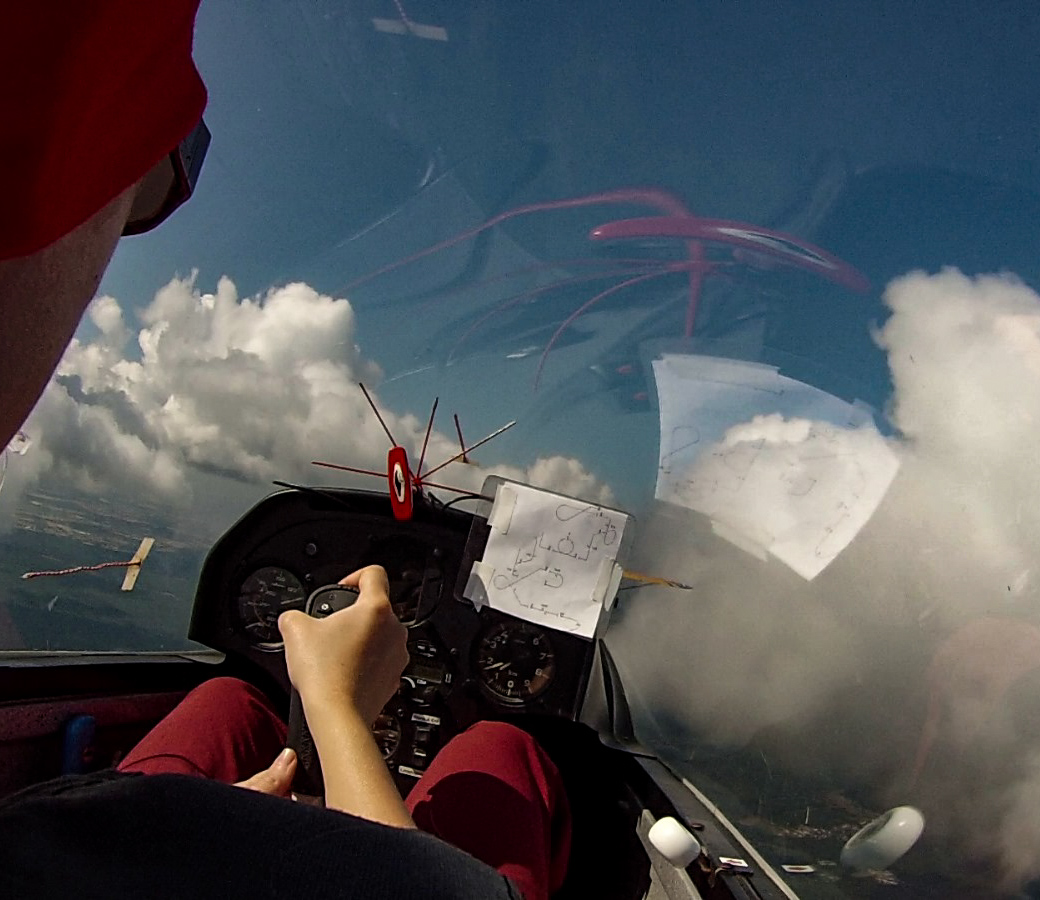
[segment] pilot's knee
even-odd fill
[[[255,693],[255,689],[247,681],[231,676],[220,676],[206,681],[200,684],[191,691],[188,696],[196,697],[216,701],[224,699],[232,703],[239,699],[250,697]]]
[[[552,768],[552,762],[533,736],[522,729],[509,723],[494,721],[480,721],[455,737],[449,744],[458,757],[468,759],[473,768],[486,771],[532,771]]]
[[[490,744],[524,750],[539,746],[531,735],[517,726],[505,722],[484,720],[474,724],[463,733],[470,741],[480,744]]]
[[[258,708],[268,709],[269,704],[261,691],[249,683],[241,679],[229,676],[220,676],[203,682],[187,694],[182,703],[200,712],[209,711],[220,717],[231,717],[237,713],[250,714]]]

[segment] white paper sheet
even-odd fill
[[[777,557],[806,579],[814,578],[849,544],[880,504],[898,469],[898,459],[876,429],[869,411],[782,375],[770,366],[708,357],[668,355],[653,362],[661,415],[661,442],[656,497],[709,515],[720,535],[733,534],[735,542],[747,549],[751,545]]]
[[[487,603],[495,609],[542,626],[590,637],[594,635],[605,602],[609,603],[616,592],[621,569],[615,564],[628,518],[627,514],[516,483],[503,483],[499,488],[489,520],[491,531],[482,560],[473,567],[466,595],[479,604]]]
[[[18,431],[11,440],[5,449],[0,450],[0,490],[2,490],[5,480],[10,454],[15,454],[19,456],[24,456],[32,444],[32,440],[23,431]]]

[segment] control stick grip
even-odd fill
[[[293,784],[293,791],[306,796],[319,797],[324,796],[324,785],[320,762],[304,712],[301,699],[294,686],[291,692],[289,714],[287,744],[297,754],[297,766]],[[338,585],[330,585],[317,589],[308,600],[304,611],[316,618],[324,618],[350,606],[357,600],[358,593],[355,589]]]

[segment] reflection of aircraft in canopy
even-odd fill
[[[407,455],[393,438],[388,462],[390,495],[396,500],[391,510],[383,498],[347,490],[308,488],[276,493],[248,512],[214,545],[201,573],[190,637],[225,655],[214,666],[173,654],[158,659],[120,658],[115,646],[97,666],[28,651],[3,671],[0,691],[0,790],[8,791],[56,773],[61,760],[67,772],[111,761],[189,689],[216,674],[242,675],[277,704],[286,701],[287,675],[277,616],[283,611],[300,609],[337,590],[332,581],[354,567],[376,562],[389,572],[394,612],[408,628],[409,661],[399,692],[380,717],[374,733],[388,765],[403,791],[413,787],[435,750],[478,718],[510,719],[539,734],[563,771],[578,819],[576,845],[565,889],[558,896],[794,898],[796,895],[739,829],[691,783],[636,741],[624,683],[605,643],[517,623],[491,609],[474,609],[457,590],[473,563],[473,549],[491,526],[480,514],[450,504],[414,504],[413,491],[435,486],[429,479],[437,470],[423,471],[424,457],[413,472]],[[318,112],[328,144],[286,128],[297,170],[313,169],[313,194],[336,198],[329,203],[338,230],[314,227],[333,242],[346,232],[343,220],[349,206],[368,225],[432,183],[440,171],[432,160],[454,166],[460,156],[443,139],[456,117],[442,107],[455,105],[461,118],[472,118],[472,130],[460,131],[455,146],[485,131],[493,134],[499,114],[488,101],[525,124],[516,131],[541,133],[537,121],[573,160],[598,150],[602,166],[624,172],[625,183],[688,184],[700,175],[682,146],[683,128],[636,127],[642,120],[626,115],[626,75],[642,66],[651,75],[646,85],[663,88],[661,102],[669,127],[685,114],[664,93],[664,85],[653,85],[654,68],[645,65],[635,28],[617,28],[621,59],[605,74],[607,105],[590,104],[588,117],[569,129],[564,111],[578,108],[584,98],[564,88],[570,79],[553,78],[545,59],[573,34],[575,49],[599,49],[600,34],[613,36],[607,26],[611,13],[575,3],[559,23],[535,13],[524,4],[454,5],[441,0],[361,0],[347,5],[331,1],[310,6],[318,52],[313,53],[334,75],[337,50],[389,46],[394,65],[372,65],[375,55],[342,53],[373,74],[372,99],[363,97],[365,79],[331,78],[323,81]],[[870,272],[874,285],[885,280],[821,232],[696,216],[678,196],[657,188],[618,188],[589,194],[600,185],[618,183],[591,172],[579,185],[571,182],[524,198],[539,201],[518,205],[515,194],[498,191],[498,172],[489,173],[497,196],[514,198],[500,203],[476,204],[486,222],[352,282],[352,288],[501,226],[516,226],[517,219],[551,217],[560,210],[624,207],[577,232],[594,252],[577,251],[573,260],[543,252],[488,272],[483,285],[505,281],[504,296],[485,298],[483,307],[461,311],[451,308],[453,285],[426,295],[441,302],[440,315],[417,317],[417,330],[431,332],[434,321],[449,341],[432,341],[449,359],[487,335],[493,323],[522,318],[521,309],[551,296],[556,303],[539,303],[531,318],[540,318],[538,336],[505,358],[541,357],[531,369],[536,387],[553,368],[547,358],[567,342],[579,343],[578,324],[623,304],[647,312],[642,324],[632,315],[617,327],[628,347],[649,330],[653,338],[674,337],[690,350],[697,339],[712,338],[733,323],[723,320],[721,329],[711,315],[722,283],[749,285],[763,307],[771,302],[785,328],[803,330],[805,320],[848,298],[841,291],[868,292],[870,285],[860,270]],[[939,651],[928,674],[932,700],[920,744],[917,770],[931,767],[946,732],[967,721],[977,733],[991,710],[1034,670],[1040,639],[1031,627],[978,622],[957,633]],[[772,826],[774,818],[786,820],[775,831],[783,840],[772,841],[770,851],[788,875],[805,880],[805,897],[846,893],[824,864],[839,858],[837,843],[806,846],[811,811],[784,795],[772,809],[763,810],[763,794],[788,792],[790,771],[752,771],[752,789],[738,799],[729,797],[747,759],[758,754],[757,746],[743,754],[727,746],[728,768],[719,780],[727,811],[746,806]],[[684,677],[678,703],[686,702],[708,681],[725,681],[721,666],[707,673],[693,670],[691,656],[714,643],[733,656],[761,656],[729,622],[712,623],[686,609],[666,618],[665,627],[683,637],[684,620],[695,626],[680,653],[666,654],[652,643],[640,648],[644,655],[671,655]],[[354,183],[378,195],[391,184],[390,200],[373,212],[356,195],[346,197],[311,159],[321,162],[325,150],[340,152],[341,134],[325,127],[332,120],[326,87],[351,85],[346,107],[358,106],[347,130],[368,135],[369,143],[352,150],[356,158],[336,156],[337,168],[353,170]],[[856,847],[880,842],[878,852],[860,857],[862,868],[886,867],[892,860],[890,826],[900,822],[892,813],[869,824],[853,840]],[[739,84],[735,103],[730,90],[716,92],[727,110],[714,118],[712,132],[721,132],[716,158],[735,146],[744,151],[739,127],[727,136],[728,123],[722,120],[741,111]],[[787,492],[797,502],[821,482],[800,458],[784,473]],[[673,23],[658,15],[649,19],[639,4],[631,4],[631,24],[654,36],[647,55],[661,52],[656,44]],[[161,638],[180,628],[148,601],[135,606],[134,612]],[[701,752],[712,752],[699,741],[677,748],[679,771],[699,783]],[[676,423],[672,463],[704,432],[691,429],[694,416]],[[716,470],[732,478],[720,485],[749,484],[736,453],[719,455]],[[249,192],[270,208],[281,211],[280,197],[300,192],[300,181],[279,179],[279,189],[286,193]],[[692,558],[703,549],[696,535],[677,529],[665,541]],[[634,417],[606,422],[618,433],[602,444],[615,457],[627,452],[626,435],[617,425],[631,425]],[[1006,244],[1011,229],[981,227],[975,215],[947,216],[970,225],[972,242],[982,230]],[[690,80],[701,77],[694,66],[676,66],[674,96],[686,102]],[[744,590],[733,591],[742,606],[760,614],[774,595]],[[875,814],[851,804],[830,838],[841,828],[854,829]],[[632,170],[622,145],[647,147],[652,168]],[[604,123],[601,134],[633,137],[616,141],[614,154],[583,127],[597,117]],[[164,553],[153,554],[151,568],[160,575],[159,563],[195,574],[194,564]],[[301,63],[292,32],[273,25],[269,35]],[[729,678],[734,698],[739,692],[755,692],[767,678]],[[569,534],[544,548],[574,559],[578,547]],[[509,281],[542,270],[551,283],[512,288]],[[486,46],[490,60],[517,55],[520,66],[477,66]],[[393,155],[398,164],[381,185],[369,175]],[[690,609],[714,587],[703,580],[684,598]],[[848,316],[837,328],[856,327],[868,341],[867,316]],[[712,110],[690,102],[695,129],[712,119]],[[62,569],[63,572],[137,566],[135,560]],[[336,47],[320,41],[322,25],[350,40]],[[296,229],[302,246],[314,238],[299,227],[296,208],[282,216]],[[537,80],[569,103],[540,103]],[[544,109],[549,115],[528,115],[512,101],[531,91],[527,109]],[[440,53],[440,71],[408,53]],[[712,200],[716,209],[742,209],[725,199],[723,186]],[[824,729],[840,719],[801,735],[803,752]],[[690,56],[690,32],[676,33],[683,57]],[[669,177],[659,160],[670,155],[681,177]],[[805,299],[801,288],[819,281],[821,297]],[[642,605],[662,619],[653,592]],[[410,76],[432,73],[430,91]],[[763,94],[762,78],[749,79],[754,97]],[[27,619],[55,605],[17,611]],[[386,115],[376,135],[369,120],[376,114]],[[586,428],[574,403],[574,431]],[[642,106],[642,91],[633,91],[631,106]],[[865,117],[851,103],[842,103],[861,122]],[[610,56],[589,54],[609,70]],[[765,440],[760,434],[741,438],[744,445]],[[863,232],[862,215],[852,217],[857,235]],[[55,636],[66,623],[36,632]],[[637,215],[630,207],[648,207],[654,215]],[[531,33],[519,31],[522,17],[530,20]],[[735,167],[745,167],[743,154],[733,154]],[[538,438],[550,444],[556,436],[545,431]],[[818,444],[830,439],[829,432],[813,436]],[[588,77],[587,66],[575,66],[580,78]],[[763,53],[763,69],[777,61]],[[824,341],[840,355],[840,341]],[[666,71],[672,54],[660,53]],[[530,248],[502,255],[516,259]],[[745,28],[729,29],[745,41]],[[530,69],[531,80],[512,77]],[[551,3],[537,7],[537,13],[551,11]],[[62,727],[71,714],[77,727]],[[720,554],[721,565],[729,566],[731,557]],[[879,191],[886,205],[892,192]],[[90,614],[103,612],[104,599]],[[742,557],[731,568],[743,571]],[[501,85],[515,81],[508,94]],[[797,628],[797,620],[788,614],[788,623]]]
[[[412,508],[413,489],[421,489],[435,471],[410,470],[409,461],[388,431],[392,445],[388,461],[393,516],[357,492],[300,490],[276,494],[251,511],[213,547],[201,577],[189,636],[226,654],[228,667],[253,671],[283,693],[288,687],[282,649],[272,625],[280,613],[310,603],[343,572],[371,562],[385,566],[389,574],[394,609],[409,622],[412,660],[404,674],[400,693],[379,719],[378,740],[403,792],[420,777],[429,755],[476,718],[510,717],[535,731],[556,756],[589,834],[610,822],[608,865],[599,846],[577,846],[572,860],[570,897],[609,892],[623,885],[625,896],[642,897],[652,870],[677,885],[667,896],[695,896],[697,889],[737,897],[752,889],[763,898],[791,897],[778,874],[700,792],[677,777],[636,742],[621,677],[605,645],[547,627],[515,624],[507,614],[462,603],[456,586],[467,577],[473,538],[485,525],[475,516],[445,507]],[[594,262],[598,268],[571,283],[608,279],[615,283],[590,297],[562,320],[543,347],[536,383],[549,353],[574,321],[610,297],[661,278],[677,277],[685,281],[685,337],[694,336],[703,286],[710,276],[769,265],[803,270],[851,290],[867,290],[865,278],[820,248],[767,228],[692,216],[678,199],[658,190],[623,190],[516,208],[450,240],[370,275],[370,279],[522,215],[603,204],[652,206],[664,215],[608,221],[591,231],[590,241],[636,246],[640,254]],[[64,734],[73,767],[100,756],[94,743],[77,745],[83,730]],[[461,344],[488,319],[540,293],[541,288],[509,299],[473,323],[457,340]],[[682,248],[682,260],[662,260],[654,251],[662,245]],[[641,580],[666,587],[687,587],[645,575]]]
[[[783,267],[807,271],[853,292],[866,293],[871,283],[853,267],[824,250],[794,236],[768,228],[740,222],[700,217],[690,212],[684,203],[669,192],[655,188],[620,188],[607,192],[530,204],[504,211],[479,225],[349,282],[343,289],[348,292],[379,277],[471,239],[516,218],[559,210],[612,205],[652,207],[660,212],[658,216],[612,220],[593,228],[587,237],[598,245],[623,244],[650,250],[642,255],[550,261],[495,276],[496,281],[530,273],[532,269],[577,266],[593,270],[514,295],[482,314],[458,335],[450,355],[492,318],[559,288],[611,278],[615,283],[590,297],[563,319],[544,345],[535,376],[536,388],[549,353],[572,323],[603,301],[630,288],[671,276],[683,276],[687,282],[685,319],[681,337],[690,338],[696,334],[698,306],[705,280],[711,275],[734,272],[740,265],[749,269]],[[662,259],[653,251],[675,242],[684,248],[685,259]]]

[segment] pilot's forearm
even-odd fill
[[[336,809],[370,820],[393,826],[411,828],[416,827],[397,789],[369,727],[357,712],[344,703],[323,699],[314,699],[310,703],[304,698],[305,713],[321,764],[325,786],[325,803],[327,808]]]

